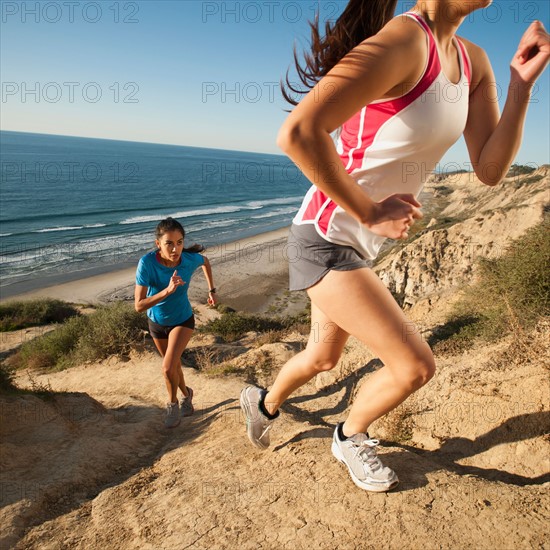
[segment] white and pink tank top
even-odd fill
[[[402,15],[413,18],[426,33],[428,52],[427,62],[422,76],[412,89],[402,96],[372,102],[343,124],[337,140],[337,150],[346,169],[373,201],[378,202],[395,193],[411,193],[418,197],[426,180],[446,151],[463,133],[468,115],[469,89],[471,78],[471,64],[464,45],[455,37],[453,41],[459,54],[460,78],[456,84],[449,81],[442,70],[434,36],[423,18],[415,13],[409,12]],[[304,198],[301,206],[293,221],[296,225],[313,224],[320,235],[330,242],[354,247],[364,258],[372,259],[376,257],[385,238],[375,235],[313,185]]]

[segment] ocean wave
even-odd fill
[[[49,227],[33,230],[29,233],[45,233],[67,231],[76,231],[84,229],[91,229],[96,228],[107,227],[107,224],[103,223],[93,223],[95,224],[90,224],[75,226],[65,226]],[[11,236],[15,233],[5,233],[0,235],[0,237],[6,237]]]
[[[255,209],[255,207],[245,207],[236,205],[234,206],[224,206],[212,208],[206,208],[193,210],[181,211],[169,214],[160,214],[154,215],[138,216],[126,219],[119,223],[122,225],[159,222],[163,219],[170,217],[178,219],[179,218],[186,218],[207,215],[224,214],[238,212],[244,209]]]
[[[289,204],[296,203],[300,203],[304,197],[301,195],[299,196],[281,198],[269,199],[254,201],[250,201],[246,203],[248,207],[258,208],[262,208],[267,206]]]
[[[61,226],[63,227],[46,228],[35,230],[34,229],[33,233],[43,233],[60,231],[64,231],[79,230],[84,228],[84,226]]]
[[[237,225],[242,221],[242,217],[237,219],[229,219],[210,221],[199,222],[199,223],[189,226],[189,230],[193,232],[201,231],[207,229],[226,227],[233,225]]]
[[[9,266],[15,273],[25,272],[29,272],[29,270],[33,273],[43,265],[56,265],[62,262],[72,262],[74,258],[69,249],[63,250],[58,246],[43,247],[33,250],[28,250],[11,255],[0,255],[0,266]]]
[[[260,219],[274,217],[287,214],[296,213],[298,209],[297,207],[290,207],[288,208],[280,209],[263,214],[255,215],[256,216],[251,216],[251,219]]]
[[[8,255],[0,255],[0,265],[16,267],[17,271],[27,271],[30,266],[33,271],[39,267],[58,265],[63,262],[75,262],[84,260],[97,261],[109,260],[108,263],[119,263],[121,259],[146,248],[150,243],[150,248],[154,248],[154,236],[147,234],[137,235],[113,235],[64,244],[58,244],[26,249],[26,250]]]

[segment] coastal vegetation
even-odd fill
[[[548,216],[542,223],[532,228],[519,238],[511,242],[501,256],[494,259],[482,258],[478,260],[479,264],[478,278],[475,283],[464,288],[462,295],[455,305],[446,323],[435,331],[429,343],[435,346],[435,351],[447,351],[454,352],[466,350],[475,340],[493,341],[511,334],[517,343],[526,345],[528,338],[527,334],[540,321],[550,316],[550,278],[548,270],[550,263],[550,220]]]
[[[40,326],[53,323],[60,323],[69,318],[80,315],[78,309],[73,305],[60,300],[50,299],[36,299],[34,300],[8,302],[4,304],[0,304],[0,332],[12,331],[33,326]]]
[[[100,307],[90,314],[71,317],[54,330],[23,344],[11,363],[15,368],[50,369],[58,370],[92,361],[98,361],[113,355],[124,356],[136,345],[143,341],[144,331],[148,329],[145,316],[138,314],[130,304],[123,302],[117,302],[110,305]]]
[[[229,342],[235,341],[241,338],[248,332],[253,331],[265,336],[271,341],[274,333],[279,335],[288,330],[297,328],[303,330],[304,325],[309,325],[309,312],[303,312],[297,315],[282,317],[278,316],[274,317],[263,315],[255,315],[239,312],[225,312],[220,317],[209,322],[197,330],[202,333],[209,333],[221,337],[224,341]]]

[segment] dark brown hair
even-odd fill
[[[166,232],[171,231],[177,231],[181,232],[183,239],[185,236],[185,231],[181,223],[174,219],[169,217],[160,222],[157,226],[155,232],[155,236],[158,241]],[[203,246],[198,244],[195,244],[190,247],[183,249],[183,252],[188,252],[197,253],[201,252],[205,250]]]
[[[298,101],[292,97],[292,94],[304,95],[347,54],[355,47],[366,39],[374,35],[393,17],[398,0],[350,0],[343,12],[334,24],[325,22],[325,36],[321,36],[319,17],[318,12],[313,22],[309,22],[311,30],[311,53],[304,52],[304,68],[299,62],[296,47],[294,47],[294,62],[301,84],[307,89],[299,89],[290,82],[288,71],[285,78],[286,84],[281,83],[282,94],[286,101],[293,105],[297,105]]]

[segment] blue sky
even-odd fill
[[[291,63],[293,43],[306,44],[309,37],[307,23],[318,6],[322,18],[333,17],[342,11],[347,2],[323,0],[196,1],[184,0],[69,2],[63,1],[1,1],[0,66],[2,84],[1,129],[277,153],[276,134],[286,115],[277,84]],[[504,101],[509,75],[509,62],[525,29],[532,20],[539,19],[549,28],[549,0],[494,0],[492,7],[474,13],[462,26],[459,34],[481,45],[489,54]],[[524,141],[517,158],[520,163],[549,163],[550,79],[548,69],[539,81],[528,116]],[[456,163],[462,166],[468,159],[464,144],[460,142],[447,153],[441,163],[443,167]],[[398,13],[412,7],[414,3],[400,1]]]

